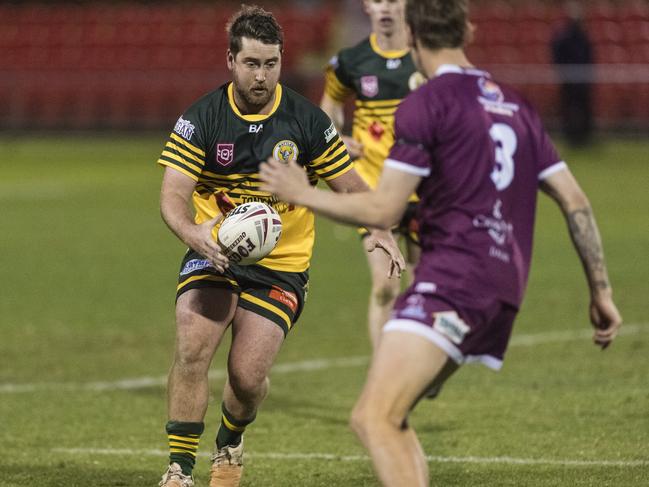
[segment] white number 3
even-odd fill
[[[495,155],[495,161],[496,163],[490,176],[496,187],[500,192],[510,185],[514,177],[514,154],[517,148],[517,137],[515,132],[509,125],[501,123],[496,123],[491,126],[489,133],[496,146]]]

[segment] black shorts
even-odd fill
[[[417,202],[409,202],[400,222],[392,230],[393,233],[402,236],[409,241],[418,245],[419,245],[418,232],[418,222],[416,218]],[[364,228],[359,228],[359,233],[362,239],[368,236],[369,232]]]
[[[272,270],[258,265],[251,265],[243,266],[231,263],[228,269],[223,274],[218,272],[209,262],[197,253],[190,249],[185,255],[181,264],[176,295],[176,299],[187,290],[203,288],[221,288],[230,289],[239,295],[238,306],[244,309],[251,311],[272,321],[280,326],[286,335],[300,316],[306,299],[308,288],[308,271],[302,272],[285,272]]]

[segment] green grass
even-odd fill
[[[166,414],[165,388],[162,383],[126,390],[91,388],[84,384],[143,377],[164,378],[169,365],[173,340],[173,301],[177,269],[183,248],[160,221],[157,205],[161,171],[154,164],[166,135],[156,137],[0,138],[0,283],[0,418],[0,486],[154,486],[164,468]],[[649,243],[648,143],[612,140],[584,152],[563,152],[592,201],[603,235],[618,304],[631,331],[602,353],[586,338],[511,347],[503,370],[497,374],[473,365],[460,371],[436,401],[421,403],[411,418],[428,455],[435,486],[640,486],[649,484],[649,390],[647,386],[649,265],[646,256]],[[361,359],[332,368],[273,373],[271,393],[246,437],[249,455],[244,486],[376,486],[370,465],[347,426],[347,417],[364,380],[365,362]],[[278,364],[368,356],[369,350],[364,321],[369,278],[354,230],[319,220],[308,307],[280,353]],[[527,296],[513,337],[564,331],[588,331],[586,285],[559,211],[541,196],[532,273]],[[222,379],[215,377],[201,452],[210,452],[217,421]],[[530,459],[541,463],[468,462],[467,457]],[[208,460],[202,455],[197,466],[198,485],[207,485]],[[226,346],[216,356],[212,368],[223,369]],[[272,458],[272,454],[308,454],[305,458]],[[27,387],[24,391],[9,390],[8,385]],[[602,461],[639,463],[606,465]]]

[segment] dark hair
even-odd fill
[[[245,37],[259,41],[265,44],[279,44],[281,52],[283,49],[283,32],[281,27],[271,13],[266,11],[262,8],[254,5],[251,6],[243,4],[240,9],[231,19],[226,28],[229,40],[229,48],[234,57],[242,49],[242,38]]]
[[[406,21],[410,28],[413,36],[424,47],[429,49],[454,48],[462,47],[465,40],[467,26],[468,0],[407,0],[406,11]]]

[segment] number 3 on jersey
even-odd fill
[[[498,191],[506,189],[512,182],[514,175],[514,154],[517,148],[517,137],[515,132],[509,125],[501,123],[496,123],[491,126],[489,133],[496,146],[495,155],[495,165],[490,176]]]

